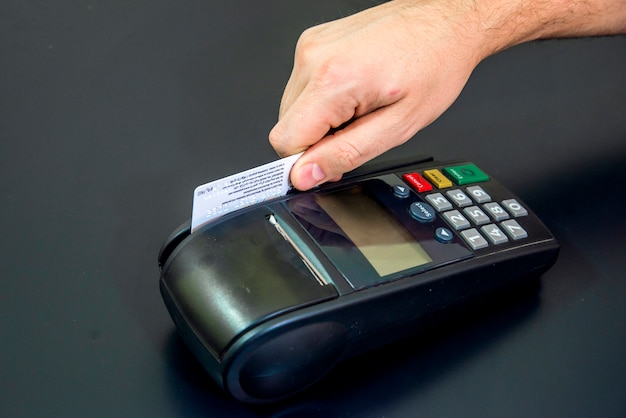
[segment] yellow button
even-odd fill
[[[445,188],[452,187],[452,184],[450,180],[444,176],[442,172],[436,169],[430,169],[423,172],[424,177],[425,177],[429,180],[439,189]]]

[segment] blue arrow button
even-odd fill
[[[435,231],[435,236],[438,241],[445,244],[451,242],[453,238],[453,234],[452,233],[448,228],[442,227],[438,227]]]
[[[401,185],[396,185],[394,186],[393,187],[393,192],[396,197],[401,198],[406,198],[410,196],[410,192],[408,188],[408,187]]]

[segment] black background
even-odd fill
[[[0,264],[3,289],[0,293],[0,416],[324,416],[349,417],[460,416],[626,416],[626,231],[624,185],[626,170],[626,37],[536,42],[513,48],[480,64],[459,99],[443,117],[389,156],[429,154],[441,159],[468,158],[513,190],[544,220],[563,246],[558,263],[543,278],[539,292],[487,305],[404,342],[345,363],[313,389],[285,403],[260,408],[239,404],[220,393],[180,341],[158,293],[157,253],[163,239],[190,215],[192,190],[196,185],[276,159],[266,137],[275,121],[282,90],[290,72],[296,38],[306,27],[343,16],[374,4],[369,1],[115,1],[5,1],[0,12]]]

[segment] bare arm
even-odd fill
[[[270,142],[279,154],[284,156],[307,150],[292,170],[291,180],[298,189],[305,190],[326,181],[339,179],[342,174],[404,142],[441,115],[457,98],[475,67],[486,57],[517,44],[537,39],[617,34],[626,32],[626,0],[394,0],[348,17],[311,28],[304,32],[298,42],[292,74],[284,91],[278,122],[270,133]]]

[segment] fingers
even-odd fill
[[[330,61],[323,70],[316,70],[314,78],[308,79],[306,75],[299,75],[291,78],[286,88],[281,105],[280,119],[269,135],[270,142],[276,151],[282,156],[290,155],[303,151],[323,138],[333,129],[341,126],[356,117],[380,105],[376,101],[367,96],[367,92],[358,88],[359,84],[355,77],[351,77],[348,66],[339,61]]]
[[[379,107],[390,103],[389,99],[378,94],[380,89],[379,80],[373,80],[372,74],[380,73],[381,62],[362,53],[350,54],[344,51],[344,46],[329,48],[326,44],[328,37],[339,36],[334,33],[344,27],[326,24],[309,29],[303,33],[298,42],[293,70],[282,97],[278,122],[269,134],[270,142],[280,156],[291,155],[303,151],[323,138],[332,130]]]
[[[291,182],[298,190],[307,190],[328,181],[335,181],[340,179],[343,174],[356,168],[366,162],[388,150],[407,141],[412,135],[412,131],[407,128],[406,121],[402,121],[394,107],[383,107],[356,120],[346,127],[334,134],[326,136],[322,140],[311,146],[295,164],[291,172]]]
[[[279,155],[284,156],[291,155],[305,150],[326,136],[330,130],[340,126],[354,117],[356,106],[354,99],[347,97],[336,97],[332,96],[324,97],[318,92],[309,92],[305,90],[296,103],[287,110],[269,134],[270,142]]]
[[[377,75],[379,71],[354,70],[352,66],[339,58],[328,63],[323,70],[317,70],[314,78],[303,84],[303,77],[291,78],[286,88],[281,105],[280,119],[269,134],[270,143],[280,156],[292,155],[306,150],[327,136],[337,128],[341,128],[341,136],[358,127],[354,122],[401,100],[406,94],[406,87],[395,87],[400,84],[385,78],[383,83],[371,76],[372,73]],[[355,151],[347,151],[346,155],[359,154],[359,143],[346,142],[347,147],[355,146]],[[349,130],[343,129],[348,124]],[[375,67],[381,67],[377,62]]]

